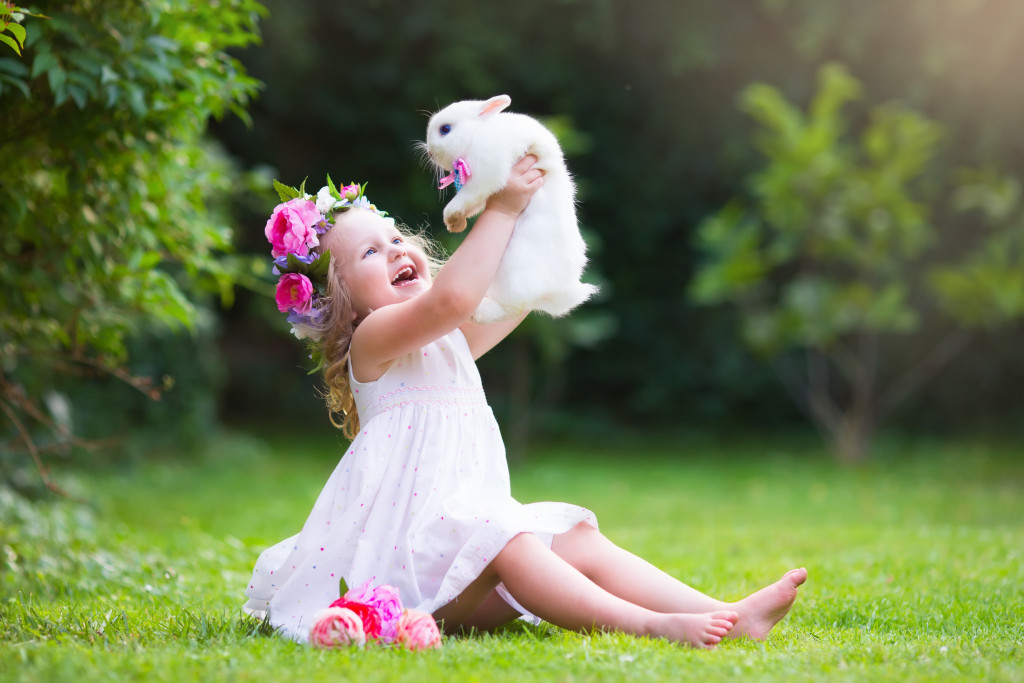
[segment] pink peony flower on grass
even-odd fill
[[[309,639],[310,645],[323,648],[362,647],[366,640],[362,622],[357,614],[350,609],[335,607],[328,607],[314,615],[314,623],[310,631]]]
[[[365,634],[367,639],[372,640],[381,639],[382,623],[381,615],[377,608],[371,605],[346,599],[343,597],[330,604],[330,607],[336,607],[348,609],[355,613],[361,620]]]
[[[435,621],[431,615],[418,611],[409,609],[404,612],[398,622],[397,631],[395,642],[409,650],[415,651],[440,647],[441,637]]]
[[[287,273],[279,279],[276,292],[276,301],[280,312],[293,312],[305,315],[310,313],[312,309],[312,297],[314,289],[311,280],[301,273]]]
[[[342,599],[347,601],[365,604],[374,608],[380,615],[381,625],[380,638],[385,642],[391,642],[395,639],[398,623],[403,613],[403,607],[399,598],[398,590],[392,586],[382,585],[371,588],[369,580],[358,588],[347,591]]]
[[[322,218],[314,202],[299,198],[295,198],[285,203],[279,204],[274,210],[265,227],[265,234],[272,247],[272,256],[279,257],[291,253],[303,256],[309,253],[309,248],[317,246],[319,242],[314,227]]]

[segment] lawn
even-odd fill
[[[232,436],[220,439],[203,455],[67,475],[68,484],[91,502],[29,505],[0,488],[0,670],[5,680],[479,680],[707,679],[972,680],[1024,680],[1024,445],[904,440],[885,444],[870,465],[853,469],[833,465],[817,444],[788,439],[717,442],[709,439],[539,448],[512,472],[514,493],[520,500],[567,500],[595,510],[606,535],[706,593],[736,599],[800,565],[811,572],[794,610],[767,642],[729,641],[712,653],[614,634],[579,635],[548,626],[513,625],[497,635],[445,639],[442,650],[415,654],[392,650],[328,652],[301,647],[267,633],[238,612],[252,563],[262,548],[297,531],[342,448],[336,443],[273,444],[252,437]]]

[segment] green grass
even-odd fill
[[[297,531],[341,451],[336,444],[273,445],[236,436],[216,443],[208,456],[77,475],[71,485],[93,502],[88,507],[69,503],[30,506],[0,489],[0,673],[22,680],[501,680],[688,679],[989,680],[1024,681],[1024,461],[1019,444],[995,446],[976,442],[889,443],[871,465],[851,470],[832,465],[817,446],[792,441],[623,445],[619,448],[552,447],[536,451],[529,463],[513,468],[513,492],[523,501],[554,499],[579,503],[594,509],[607,536],[705,592],[727,599],[738,598],[802,564],[811,575],[792,613],[766,643],[728,642],[713,653],[615,634],[580,635],[549,627],[513,626],[496,635],[446,639],[442,650],[416,654],[386,649],[324,653],[274,637],[239,612],[244,587],[259,550]]]

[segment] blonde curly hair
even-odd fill
[[[329,418],[334,426],[341,429],[346,438],[353,440],[361,428],[350,381],[349,360],[351,341],[357,324],[353,319],[353,309],[350,292],[342,276],[337,259],[331,256],[327,279],[327,295],[320,302],[322,336],[317,343],[321,359],[323,386],[321,393],[326,402]],[[432,278],[442,266],[446,256],[440,246],[423,231],[416,231],[396,222],[395,226],[408,244],[419,249],[426,255]],[[353,209],[336,218],[332,230],[343,229],[345,216],[361,209]]]

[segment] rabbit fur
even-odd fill
[[[539,310],[556,317],[563,316],[595,293],[597,286],[579,282],[586,263],[586,246],[578,228],[574,200],[575,188],[556,137],[537,120],[525,115],[502,111],[512,102],[506,94],[483,101],[473,100],[453,103],[431,116],[424,148],[432,162],[443,172],[452,170],[457,159],[463,159],[469,167],[470,177],[443,210],[445,223],[450,232],[460,232],[466,228],[466,220],[483,210],[488,197],[506,186],[513,164],[529,153],[539,158],[535,166],[545,172],[544,182],[519,217],[492,284],[473,316],[473,321],[484,324],[517,317],[530,310]]]

